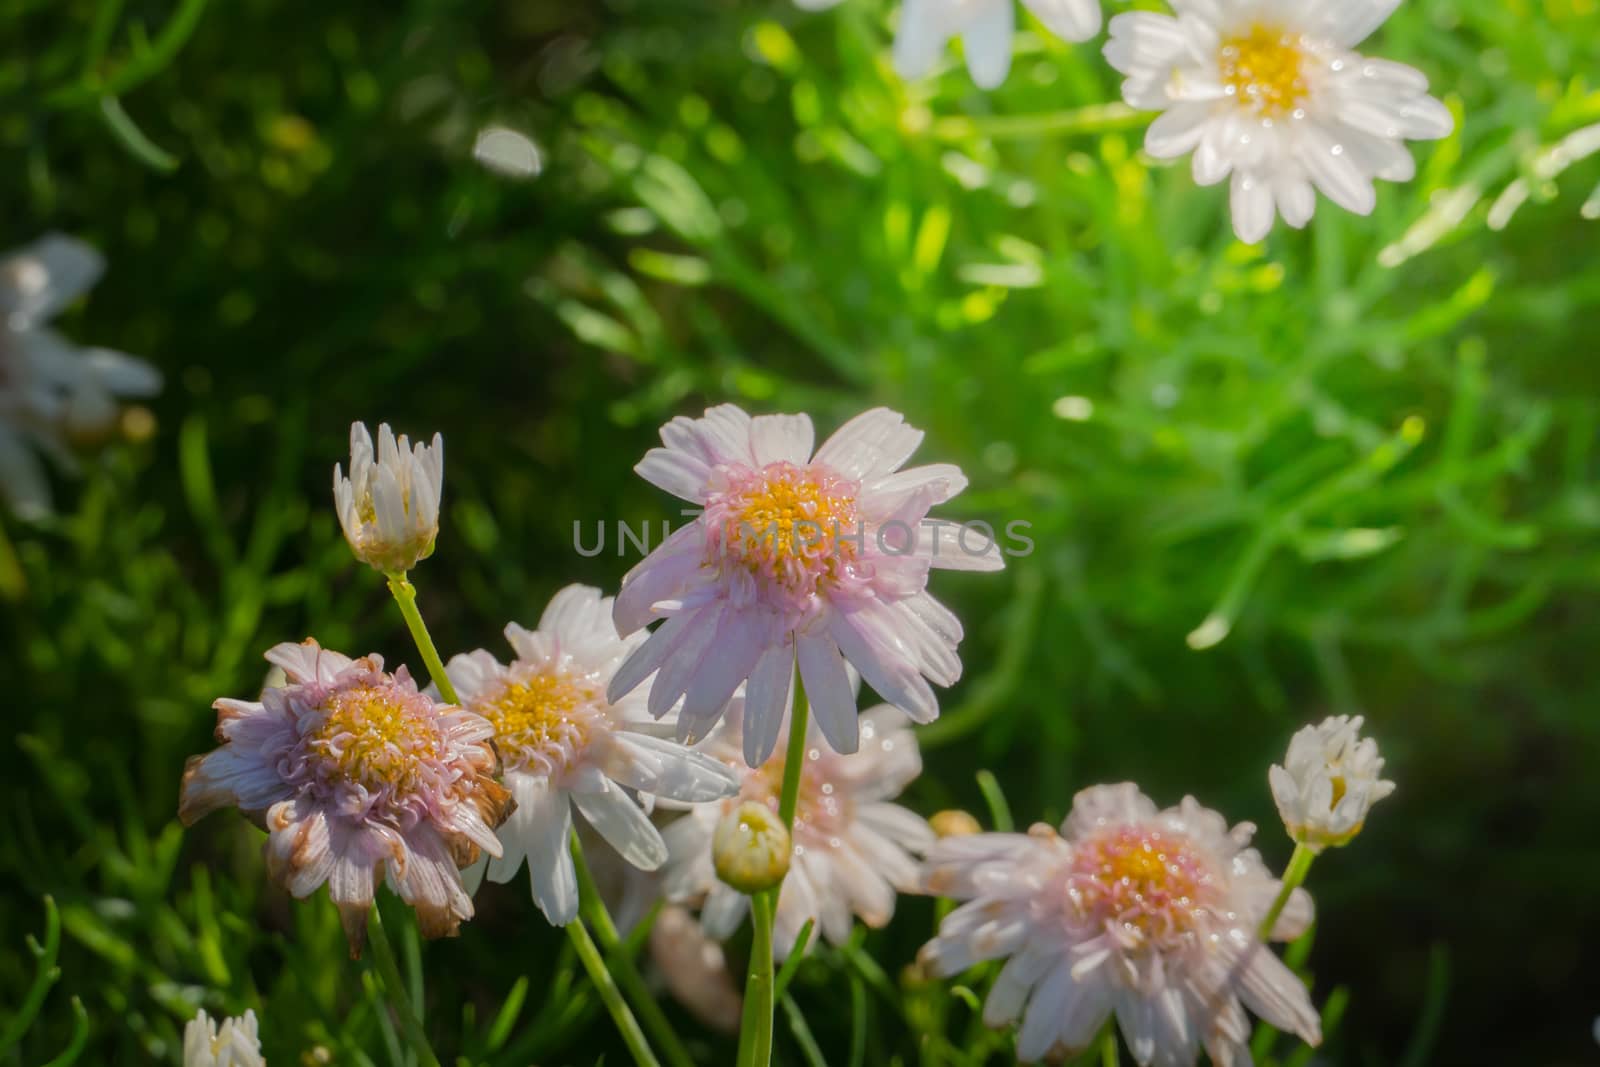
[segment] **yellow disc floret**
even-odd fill
[[[1293,111],[1307,94],[1308,86],[1305,76],[1306,56],[1300,35],[1257,22],[1246,33],[1223,38],[1219,55],[1219,70],[1222,81],[1242,107],[1264,117],[1277,117]]]

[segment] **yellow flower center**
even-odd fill
[[[1078,917],[1099,924],[1119,925],[1139,942],[1160,946],[1191,932],[1210,898],[1217,877],[1208,861],[1185,836],[1139,825],[1107,829],[1077,844],[1068,883],[1069,906]]]
[[[509,769],[522,769],[537,761],[545,764],[534,768],[546,772],[564,767],[590,739],[599,687],[584,679],[575,679],[560,670],[546,669],[510,682],[498,693],[478,703],[473,709],[490,721],[496,731],[496,742]]]
[[[713,519],[713,547],[739,560],[752,570],[789,584],[813,585],[818,577],[831,570],[836,557],[855,555],[857,530],[856,499],[857,485],[820,468],[775,463],[739,478],[711,511]]]
[[[1330,807],[1330,811],[1336,808],[1347,792],[1347,786],[1345,778],[1341,775],[1337,775],[1331,778],[1332,792]]]
[[[406,699],[406,695],[380,686],[360,685],[335,692],[323,706],[325,718],[308,737],[309,748],[335,769],[340,777],[374,790],[387,786],[404,793],[414,784],[419,763],[442,757],[445,746],[435,721],[421,710],[427,698]]]
[[[1305,75],[1306,55],[1301,37],[1279,28],[1257,23],[1244,34],[1223,38],[1219,55],[1219,67],[1222,80],[1243,107],[1263,117],[1280,116],[1293,110],[1307,94],[1308,87]]]

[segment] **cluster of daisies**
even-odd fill
[[[1203,1047],[1217,1064],[1248,1063],[1245,1009],[1315,1044],[1320,1026],[1305,985],[1264,944],[1297,936],[1312,920],[1300,862],[1280,881],[1248,845],[1251,832],[1190,799],[1163,811],[1130,783],[1083,790],[1062,828],[985,835],[970,818],[924,818],[896,801],[922,769],[914,727],[939,715],[934,689],[960,677],[961,622],[926,591],[931,568],[999,569],[999,552],[940,552],[941,538],[882,537],[892,524],[912,531],[967,484],[954,465],[905,466],[924,436],[895,412],[874,408],[848,422],[818,448],[806,415],[752,416],[728,404],[669,424],[636,469],[648,481],[696,506],[698,514],[627,574],[615,598],[576,584],[557,592],[532,628],[508,624],[506,656],[482,648],[441,661],[417,616],[408,573],[434,550],[443,477],[443,446],[352,427],[350,472],[333,472],[338,514],[354,554],[387,576],[434,678],[427,688],[374,653],[356,659],[308,641],[276,645],[265,656],[283,675],[256,700],[218,699],[217,748],[185,767],[179,813],[186,825],[220,806],[235,806],[265,830],[268,873],[297,899],[326,888],[359,955],[378,888],[385,885],[412,909],[425,936],[455,935],[483,876],[505,883],[527,866],[534,903],[553,925],[579,922],[582,855],[593,852],[594,869],[642,872],[614,882],[665,900],[650,939],[669,987],[708,1024],[735,1027],[740,1001],[720,945],[753,913],[770,917],[770,946],[780,960],[817,937],[842,944],[856,923],[886,925],[903,891],[961,900],[922,955],[925,965],[945,976],[1004,958],[983,1014],[996,1027],[1019,1021],[1018,1054],[1027,1061],[1088,1047],[1112,1015],[1139,1064],[1193,1064]],[[1360,720],[1338,718],[1300,732],[1270,784],[1301,857],[1349,840],[1390,786]],[[188,1065],[260,1064],[254,1015],[216,1025],[201,1015],[185,1038]],[[862,681],[886,702],[859,712]]]
[[[1314,212],[1316,191],[1346,210],[1370,215],[1376,203],[1374,180],[1407,181],[1416,171],[1405,141],[1442,139],[1455,127],[1452,113],[1428,92],[1428,78],[1409,65],[1363,56],[1354,50],[1398,8],[1400,0],[1170,0],[1171,14],[1137,11],[1113,16],[1103,55],[1124,80],[1122,98],[1135,109],[1162,112],[1149,129],[1144,147],[1162,160],[1191,154],[1194,179],[1203,186],[1229,180],[1232,220],[1237,237],[1252,244],[1265,238],[1278,216],[1295,229],[1306,226]],[[895,68],[906,79],[931,74],[951,39],[960,39],[970,76],[983,89],[1000,86],[1009,72],[1015,20],[1015,0],[903,0],[894,47]],[[1022,0],[1044,29],[1069,41],[1087,41],[1102,28],[1101,0]],[[804,7],[828,7],[839,0],[797,0]]]

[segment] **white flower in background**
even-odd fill
[[[487,719],[495,729],[495,742],[516,808],[498,831],[504,854],[487,862],[487,877],[496,882],[509,881],[527,859],[535,901],[551,923],[564,926],[578,914],[578,882],[569,848],[573,805],[603,839],[633,866],[651,871],[667,860],[667,847],[634,794],[689,803],[710,801],[733,794],[739,786],[735,776],[722,762],[649,732],[657,727],[646,717],[643,696],[608,703],[605,689],[618,665],[644,638],[620,639],[612,622],[612,601],[593,588],[573,584],[555,594],[533,632],[513,623],[504,632],[517,657],[507,666],[483,649],[453,657],[445,669],[464,707]]]
[[[958,38],[962,41],[967,66],[974,83],[985,89],[997,88],[1005,79],[1010,68],[1015,27],[1015,0],[903,0],[894,48],[894,60],[896,72],[906,80],[924,77],[932,71],[951,39]],[[1100,0],[1022,0],[1024,4],[1052,34],[1073,42],[1088,40],[1099,31],[1102,18]]]
[[[1384,763],[1374,739],[1359,736],[1364,717],[1332,716],[1318,725],[1304,727],[1291,739],[1284,766],[1271,766],[1268,780],[1278,809],[1291,838],[1319,853],[1326,847],[1344,845],[1360,833],[1371,806],[1394,792],[1395,783],[1380,779]]]
[[[813,729],[801,776],[793,830],[791,867],[781,889],[774,924],[774,951],[781,960],[792,948],[806,919],[831,943],[841,944],[850,936],[853,915],[875,929],[891,919],[898,891],[910,891],[918,885],[917,856],[934,840],[924,819],[891,801],[921,772],[920,754],[905,715],[885,705],[862,715],[860,750],[843,756],[827,748]],[[777,812],[785,759],[780,755],[755,770],[743,763],[741,733],[743,708],[737,699],[722,725],[702,747],[737,769],[742,783],[737,797],[697,806],[663,831],[672,856],[663,872],[663,892],[671,902],[700,902],[702,923],[713,938],[728,938],[738,929],[748,909],[748,897],[719,879],[714,859],[716,834],[728,815],[750,802]]]
[[[265,1067],[265,1061],[260,1051],[257,1021],[253,1011],[246,1011],[242,1017],[224,1019],[219,1026],[202,1009],[185,1027],[183,1049],[183,1067]]]
[[[1231,177],[1231,208],[1235,232],[1242,241],[1261,241],[1279,214],[1292,227],[1304,227],[1313,215],[1316,189],[1348,211],[1369,215],[1375,206],[1374,178],[1401,182],[1413,178],[1416,165],[1404,141],[1443,138],[1455,125],[1449,109],[1428,94],[1428,78],[1405,64],[1365,57],[1351,50],[1387,19],[1400,0],[1173,0],[1176,16],[1134,11],[1113,17],[1104,55],[1124,75],[1123,98],[1134,107],[1165,112],[1149,127],[1145,148],[1157,158],[1175,158],[1192,151],[1194,180],[1205,186]]]
[[[678,417],[661,428],[662,448],[652,449],[635,469],[645,480],[704,509],[696,521],[680,529],[626,575],[616,599],[616,629],[627,635],[658,619],[667,619],[618,671],[609,688],[613,701],[638,687],[654,672],[647,708],[658,717],[683,700],[678,722],[680,740],[706,737],[741,684],[746,683],[744,758],[757,767],[771,755],[787,712],[797,663],[824,739],[836,752],[853,752],[857,744],[857,707],[846,661],[883,697],[921,723],[937,717],[938,703],[929,681],[948,687],[960,677],[961,624],[926,588],[931,567],[996,571],[1004,566],[997,542],[985,533],[927,519],[929,509],[956,496],[968,483],[960,469],[948,463],[901,469],[924,437],[895,412],[878,407],[852,419],[813,452],[814,429],[808,415],[750,416],[734,405],[722,405],[695,419]]]
[[[700,1021],[718,1032],[732,1034],[738,1032],[743,1006],[742,992],[734,983],[722,945],[710,937],[687,909],[670,905],[660,909],[649,933],[651,957],[672,995]]]
[[[46,455],[68,474],[77,470],[70,446],[100,440],[117,424],[119,398],[152,396],[161,390],[161,375],[147,363],[108,349],[78,347],[46,326],[57,313],[92,287],[104,269],[103,257],[83,242],[53,234],[0,260],[0,500],[22,517],[38,517],[52,510],[47,478],[34,453]]]
[[[1189,799],[1162,812],[1133,783],[1088,788],[1078,794],[1060,834],[1041,824],[1027,834],[993,833],[942,838],[927,851],[925,892],[967,901],[948,916],[920,958],[940,975],[952,976],[986,960],[1006,959],[985,1003],[984,1021],[998,1027],[1021,1018],[1017,1055],[1024,1061],[1070,1056],[1089,1047],[1113,1012],[1137,1063],[1181,1067],[1195,1064],[1202,1046],[1218,1067],[1250,1064],[1251,1025],[1239,1001],[1276,1027],[1315,1045],[1320,1041],[1320,1020],[1304,985],[1255,935],[1281,886],[1247,843],[1255,828],[1246,822],[1230,830],[1222,816]],[[1296,889],[1271,934],[1276,941],[1296,938],[1313,919],[1310,897]]]
[[[435,434],[430,445],[412,445],[404,434],[397,439],[387,424],[381,425],[376,457],[370,435],[362,423],[352,423],[350,435],[351,459],[348,479],[336,464],[333,483],[337,510],[346,538],[357,558],[385,574],[402,574],[432,554],[438,531],[442,480],[443,448],[441,435]]]

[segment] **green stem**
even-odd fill
[[[768,1067],[771,1060],[774,1006],[773,931],[773,914],[778,891],[774,889],[751,896],[753,931],[751,955],[745,993],[737,1067]]]
[[[581,919],[574,919],[565,928],[585,969],[601,996],[636,1064],[640,1067],[661,1067],[651,1048]]]
[[[1268,941],[1273,930],[1293,891],[1303,883],[1317,853],[1306,845],[1298,843],[1286,868],[1280,890],[1258,929],[1258,937],[1264,943]]]
[[[1119,1067],[1119,1054],[1115,1023],[1113,1022],[1108,1024],[1102,1036],[1101,1043],[1101,1057],[1102,1067]]]
[[[453,704],[460,703],[416,603],[416,590],[403,573],[389,573],[388,586],[400,609],[431,678],[446,702]]]
[[[602,899],[588,867],[578,837],[574,832],[570,843],[580,888],[580,907],[583,918],[593,929],[594,936],[605,955],[615,978],[630,999],[656,1047],[662,1049],[666,1061],[674,1067],[694,1067],[694,1062],[639,972]]]
[[[792,833],[800,781],[806,755],[809,706],[805,696],[803,681],[797,671],[795,677],[794,698],[780,799],[779,814],[787,829]]]
[[[401,975],[390,943],[384,928],[378,908],[374,905],[371,911],[368,927],[369,942],[385,993],[400,1023],[408,1043],[424,1067],[440,1067],[440,1062],[430,1046],[415,1007],[407,995],[405,983]]]

